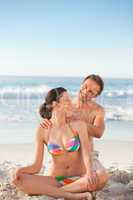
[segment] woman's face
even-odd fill
[[[67,91],[65,92],[64,92],[60,95],[59,104],[60,108],[64,109],[64,110],[68,109],[72,107],[72,103],[71,98]]]
[[[59,100],[60,101],[56,102],[54,110],[55,111],[54,114],[56,113],[55,118],[59,120],[57,121],[66,121],[67,113],[70,109],[71,111],[72,105],[71,99],[70,97],[68,93],[69,92],[64,92],[60,95]]]

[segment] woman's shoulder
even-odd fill
[[[36,135],[36,139],[41,140],[42,140],[42,143],[43,141],[46,145],[49,137],[50,128],[43,128],[42,126],[38,125]]]

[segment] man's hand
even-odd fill
[[[40,124],[41,127],[47,129],[52,127],[52,122],[49,120],[45,118],[45,119],[42,120]]]

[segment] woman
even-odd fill
[[[50,90],[47,95],[45,101],[40,108],[40,113],[43,118],[51,119],[53,126],[50,128],[45,130],[39,126],[37,131],[36,140],[36,154],[34,163],[30,166],[19,168],[16,172],[13,182],[19,189],[26,193],[30,195],[46,195],[51,196],[55,198],[76,199],[82,199],[90,197],[90,193],[87,191],[94,191],[96,184],[96,178],[97,174],[95,173],[94,168],[91,161],[91,146],[89,141],[89,137],[87,131],[87,127],[84,121],[80,121],[66,122],[66,110],[72,108],[71,101],[66,89],[60,87]],[[39,172],[42,166],[44,151],[44,144],[46,145],[49,152],[52,155],[53,161],[49,171],[48,176],[40,176],[35,174]]]

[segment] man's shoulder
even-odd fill
[[[96,102],[97,106],[97,109],[102,112],[104,112],[104,107],[101,105],[97,103]]]
[[[104,114],[105,112],[105,111],[104,107],[96,102],[92,103],[94,104],[94,111],[98,112],[96,113]]]

